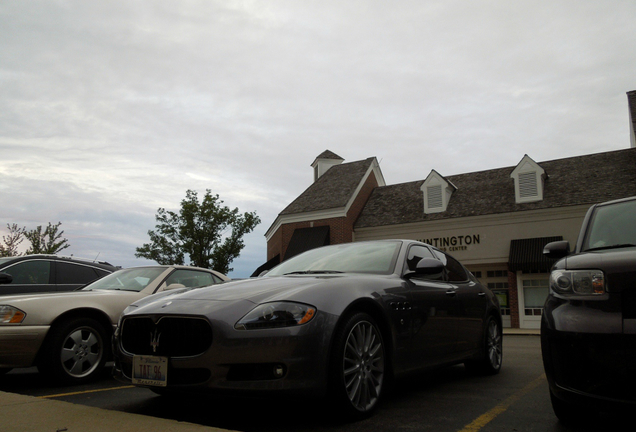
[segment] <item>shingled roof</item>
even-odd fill
[[[334,153],[329,150],[325,150],[324,152],[319,155],[316,159],[327,159],[344,160],[343,158]]]
[[[529,203],[516,204],[514,184],[510,176],[515,167],[510,167],[443,177],[458,188],[451,197],[446,211],[440,213],[424,214],[423,194],[420,188],[424,180],[376,188],[373,192],[355,224],[355,229],[436,220],[531,210],[553,208],[596,203],[629,196],[636,196],[636,148],[622,150],[556,160],[539,163],[548,176],[545,183],[543,200]]]
[[[286,215],[333,209],[345,207],[353,196],[353,195],[376,158],[372,157],[364,160],[337,165],[330,168],[298,197],[283,210],[279,215]]]

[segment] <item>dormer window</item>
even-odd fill
[[[433,169],[422,185],[421,189],[424,195],[424,210],[425,214],[438,213],[446,211],[451,195],[457,188]]]
[[[543,200],[544,181],[546,177],[545,171],[526,154],[517,166],[513,171],[510,177],[514,180],[515,188],[515,199],[516,203],[523,203],[534,202]]]

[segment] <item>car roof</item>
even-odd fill
[[[28,255],[23,255],[12,257],[6,257],[0,258],[0,266],[3,267],[8,264],[26,260],[39,259],[44,259],[76,263],[94,266],[111,271],[117,270],[119,268],[107,262],[75,257],[60,256],[52,254],[32,254]]]

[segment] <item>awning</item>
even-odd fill
[[[320,227],[299,228],[294,230],[283,259],[286,260],[305,251],[329,244],[329,226],[318,226]]]
[[[264,271],[269,270],[275,266],[280,263],[280,255],[278,254],[267,262],[256,269],[251,276],[252,277],[257,277]]]
[[[547,237],[524,239],[516,239],[511,241],[509,257],[509,270],[514,272],[519,271],[530,273],[549,273],[552,266],[556,260],[548,258],[542,253],[545,245],[550,242],[563,240],[563,236],[554,236],[552,237]]]

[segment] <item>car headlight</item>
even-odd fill
[[[598,295],[605,293],[605,284],[603,271],[597,270],[578,270],[574,271],[556,270],[551,273],[550,282],[550,286],[553,291],[560,294]]]
[[[243,330],[278,328],[296,326],[308,323],[316,315],[316,308],[305,304],[289,302],[274,302],[270,303],[265,303],[258,306],[251,311],[236,323],[235,329]]]
[[[20,323],[26,318],[26,313],[15,307],[7,305],[0,305],[0,324],[15,324]]]

